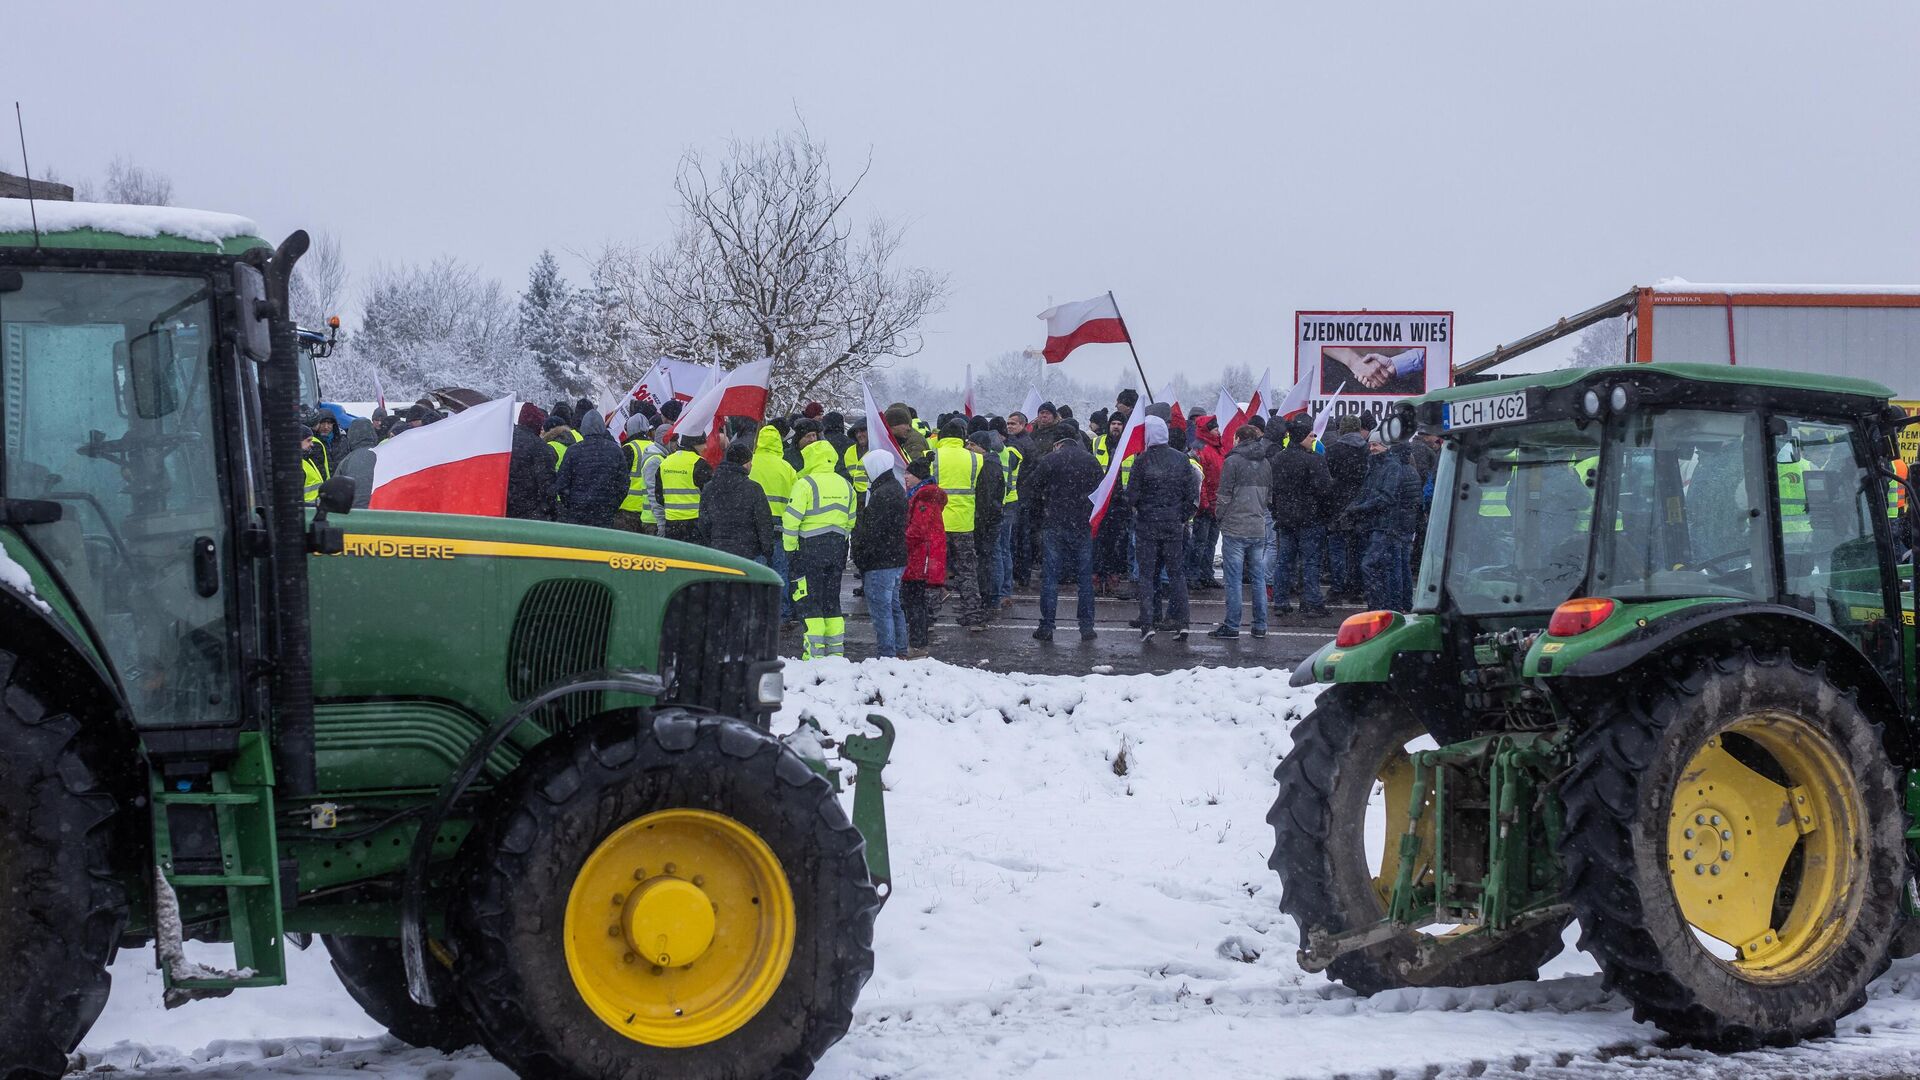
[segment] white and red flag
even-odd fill
[[[1124,462],[1144,449],[1144,420],[1147,414],[1145,409],[1137,408],[1129,412],[1127,421],[1115,450],[1111,454],[1106,474],[1098,488],[1089,496],[1092,504],[1090,519],[1092,530],[1096,535],[1117,492]]]
[[[1222,453],[1231,450],[1227,432],[1228,425],[1233,423],[1239,415],[1239,407],[1227,389],[1223,386],[1218,396],[1215,409],[1215,422],[1222,439]]]
[[[1335,404],[1345,389],[1345,383],[1325,402],[1322,411],[1315,421],[1313,428],[1313,436],[1316,442],[1323,441],[1326,429],[1335,412]]]
[[[1319,372],[1317,363],[1305,370],[1280,404],[1279,412],[1282,419],[1288,419],[1306,410],[1311,402],[1313,386],[1318,377]]]
[[[876,449],[887,450],[894,458],[893,472],[904,487],[909,481],[907,458],[892,433],[883,413],[877,405],[863,377],[862,381],[863,401],[867,423],[869,453]]]
[[[1042,353],[1047,363],[1060,363],[1080,345],[1099,343],[1128,343],[1130,339],[1111,292],[1091,299],[1057,305],[1038,315],[1047,325],[1047,341]]]
[[[677,435],[705,436],[711,433],[718,418],[731,417],[747,417],[757,422],[764,420],[772,360],[768,358],[741,365],[708,387],[690,401],[670,431]]]
[[[973,417],[975,410],[975,401],[974,386],[971,365],[967,364],[966,369],[965,385],[963,399],[963,413],[969,418]]]
[[[518,410],[510,397],[470,407],[443,420],[408,431],[378,445],[368,508],[505,517],[513,425]]]
[[[1256,415],[1264,416],[1265,410],[1270,407],[1273,401],[1273,393],[1271,385],[1271,369],[1264,370],[1260,380],[1254,390],[1247,406],[1244,410],[1237,410],[1230,421],[1222,421],[1221,432],[1223,452],[1233,445],[1234,432],[1249,418]]]

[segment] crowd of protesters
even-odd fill
[[[1082,641],[1095,639],[1095,598],[1135,599],[1133,627],[1143,641],[1190,634],[1189,598],[1195,590],[1223,590],[1226,615],[1207,635],[1222,638],[1265,635],[1273,615],[1326,615],[1328,602],[1405,610],[1412,604],[1412,571],[1431,493],[1437,439],[1428,433],[1391,445],[1356,416],[1342,416],[1321,439],[1307,416],[1229,418],[1224,441],[1220,416],[1192,416],[1128,391],[1081,423],[1068,408],[1042,402],[1032,417],[944,415],[929,423],[902,402],[884,410],[890,438],[871,446],[865,422],[811,403],[801,413],[760,422],[733,419],[707,437],[672,432],[681,404],[641,402],[610,431],[601,411],[588,401],[521,405],[514,433],[506,513],[514,517],[616,528],[700,544],[769,566],[785,580],[780,613],[786,629],[803,628],[805,657],[844,654],[843,574],[851,563],[872,622],[878,656],[928,656],[934,617],[945,606],[968,632],[984,631],[1011,604],[1014,589],[1037,589],[1040,613],[1034,639],[1052,641],[1062,587],[1076,593],[1074,616]],[[335,472],[355,476],[362,506],[371,487],[371,452],[384,438],[443,417],[428,401],[339,430],[331,411],[311,414],[305,444],[310,489]],[[1097,516],[1094,503],[1136,408],[1145,408],[1139,452],[1122,455],[1111,497]]]

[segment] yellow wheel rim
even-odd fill
[[[1382,787],[1386,833],[1373,882],[1374,890],[1380,901],[1383,913],[1389,908],[1400,863],[1400,846],[1408,828],[1408,814],[1411,807],[1416,770],[1411,754],[1404,750],[1395,750],[1376,776]],[[1419,845],[1412,881],[1418,885],[1430,878],[1433,870],[1434,838],[1434,822],[1430,799],[1415,832]]]
[[[1827,959],[1849,932],[1859,912],[1864,860],[1859,852],[1864,805],[1850,771],[1829,736],[1804,720],[1789,713],[1770,711],[1744,716],[1709,738],[1683,771],[1674,793],[1667,837],[1668,871],[1682,915],[1694,929],[1728,945],[1734,955],[1721,960],[1749,981],[1768,982],[1790,980]]]
[[[792,957],[797,922],[791,886],[774,853],[755,831],[728,816],[701,810],[675,809],[646,814],[614,831],[585,860],[568,898],[564,931],[566,958],[577,992],[598,1017],[615,1030],[645,1045],[670,1048],[698,1046],[724,1038],[747,1023],[767,1004],[785,976]]]

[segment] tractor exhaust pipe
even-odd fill
[[[308,591],[306,530],[299,432],[298,340],[289,305],[289,282],[296,262],[309,248],[309,235],[299,229],[284,239],[265,268],[267,298],[274,309],[270,321],[270,357],[260,377],[270,489],[271,568],[275,663],[271,693],[278,788],[288,796],[309,796],[317,792]]]

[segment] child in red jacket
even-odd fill
[[[902,600],[908,623],[908,648],[905,659],[926,657],[933,609],[932,589],[944,589],[946,578],[946,539],[943,518],[947,495],[939,486],[931,482],[931,458],[923,457],[909,465],[910,482],[906,528],[907,564],[902,579]]]

